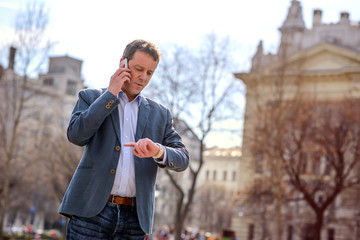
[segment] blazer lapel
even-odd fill
[[[139,108],[137,126],[135,140],[137,141],[141,138],[147,123],[150,110],[148,101],[147,101],[145,97],[143,97]]]
[[[110,116],[111,116],[111,118],[115,132],[118,139],[121,144],[120,125],[120,121],[119,117],[118,106],[117,109],[112,112]]]
[[[114,109],[110,115],[113,125],[116,135],[120,143],[121,143],[120,126],[120,121],[119,117],[118,106],[115,111]],[[102,93],[103,93],[108,89],[103,89]]]

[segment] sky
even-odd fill
[[[85,83],[89,87],[107,87],[110,77],[116,69],[123,50],[127,43],[135,39],[145,39],[154,43],[160,47],[172,44],[196,48],[206,34],[213,33],[220,37],[229,37],[235,45],[233,56],[235,62],[233,72],[239,72],[248,71],[251,65],[251,58],[255,52],[259,41],[263,40],[265,54],[269,52],[275,53],[278,47],[280,35],[278,29],[285,19],[292,0],[253,0],[249,1],[239,0],[184,0],[180,1],[166,0],[103,0],[99,1],[91,0],[48,0],[42,1],[49,10],[49,23],[48,30],[49,38],[57,43],[51,52],[51,56],[58,56],[67,55],[83,61],[82,73]],[[360,0],[350,0],[332,1],[326,0],[300,0],[306,27],[311,29],[313,9],[322,9],[322,23],[337,23],[340,19],[340,11],[349,11],[351,21],[360,22]],[[13,40],[15,16],[21,10],[25,10],[28,0],[0,0],[0,55],[8,54],[5,50]],[[221,147],[229,147],[240,144],[241,138],[239,134],[225,135],[228,141],[221,141],[215,136],[208,141],[208,146],[217,145]],[[241,128],[242,121],[240,119],[234,126]],[[7,67],[7,63],[1,63]]]

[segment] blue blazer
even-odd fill
[[[100,213],[105,206],[112,189],[121,149],[121,144],[119,116],[117,108],[119,102],[116,96],[104,89],[87,89],[79,92],[79,98],[73,110],[67,132],[69,141],[79,146],[85,146],[82,157],[65,194],[58,212],[68,217],[72,215],[87,217],[92,217]],[[165,146],[167,154],[167,168],[176,171],[183,171],[189,166],[189,155],[178,133],[174,130],[172,117],[169,109],[147,98],[143,98],[139,107],[137,127],[135,140],[137,141],[142,138],[148,138]],[[159,165],[151,158],[139,158],[135,156],[136,194],[136,206],[141,228],[146,233],[151,233],[154,214],[155,194],[155,183]]]

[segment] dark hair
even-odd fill
[[[139,39],[133,41],[127,45],[123,53],[123,58],[128,58],[126,59],[131,60],[133,57],[136,51],[141,51],[146,53],[153,57],[153,59],[158,63],[161,57],[161,54],[157,46],[149,42],[144,40]]]

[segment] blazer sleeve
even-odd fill
[[[189,163],[189,154],[185,147],[185,146],[180,136],[173,126],[173,119],[171,114],[169,110],[167,110],[167,118],[165,136],[163,143],[164,146],[167,154],[167,163],[166,167],[170,170],[173,170],[179,172],[179,171],[183,171],[188,167]]]
[[[102,93],[102,90],[92,89],[87,89],[79,92],[79,97],[77,102],[72,113],[71,117],[67,131],[67,136],[70,142],[77,145],[82,146],[86,145],[92,137],[98,130],[105,119],[108,116],[116,109],[119,102],[116,96],[111,93],[107,91]]]

